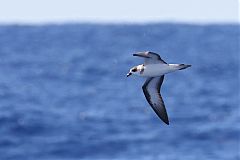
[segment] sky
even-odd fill
[[[240,0],[0,0],[0,23],[46,23],[89,22],[112,23],[120,23],[124,22],[131,23],[168,22],[206,23],[240,23],[239,14]]]

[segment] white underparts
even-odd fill
[[[145,68],[144,69],[143,73],[141,74],[140,75],[140,76],[153,77],[159,76],[172,72],[176,71],[180,69],[179,64],[149,64],[141,67]]]

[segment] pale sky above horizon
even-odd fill
[[[142,23],[149,22],[176,22],[199,23],[239,23],[239,4],[240,0],[163,0],[119,0],[117,1],[111,0],[39,0],[0,0],[0,23],[55,23],[78,22],[96,22],[117,23],[126,22],[133,23],[138,22]]]

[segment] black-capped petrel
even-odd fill
[[[134,67],[130,69],[129,74],[128,72],[127,77],[133,74],[138,76],[147,77],[147,79],[142,87],[143,91],[144,94],[148,102],[160,119],[164,122],[169,125],[169,122],[167,112],[162,98],[160,92],[161,86],[163,82],[165,74],[179,70],[185,69],[191,66],[192,65],[180,64],[169,64],[162,60],[160,56],[156,53],[148,51],[144,52],[139,52],[135,54],[132,55],[134,56],[138,56],[144,58],[144,64],[139,65]]]

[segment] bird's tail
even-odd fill
[[[189,67],[191,67],[191,65],[185,64],[170,64],[170,65],[179,70],[181,70],[185,69]]]
[[[179,64],[178,68],[179,66],[179,70],[181,70],[185,69],[189,67],[191,67],[191,65],[185,64]]]

